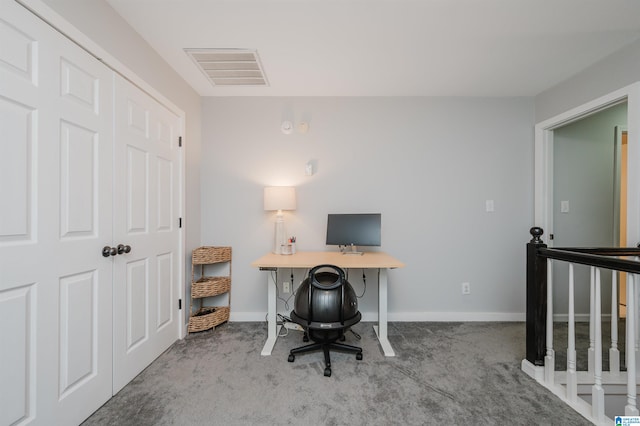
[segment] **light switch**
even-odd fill
[[[494,212],[494,200],[486,200],[485,204],[486,212]]]
[[[568,213],[569,211],[569,201],[567,200],[563,200],[565,201],[561,201],[561,213]]]

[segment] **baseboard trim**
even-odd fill
[[[588,313],[584,314],[575,314],[574,316],[575,322],[590,322],[590,317]],[[568,314],[553,314],[553,322],[568,322]],[[611,321],[611,314],[602,314],[601,317],[603,321]]]
[[[388,313],[388,321],[403,322],[522,322],[526,321],[526,313],[479,312],[398,312],[394,313]],[[243,322],[257,322],[266,321],[267,312],[234,312],[232,311],[230,315],[230,321]],[[362,312],[363,321],[378,321],[378,316],[377,312]],[[568,322],[568,314],[553,314],[554,322]],[[575,314],[575,322],[589,322],[589,314]],[[602,317],[603,321],[610,321],[611,315],[605,313]],[[290,312],[281,312],[281,314],[289,316]]]
[[[401,312],[401,313],[388,313],[388,321],[399,322],[524,322],[526,318],[526,313],[474,312]],[[261,322],[266,321],[266,312],[232,312],[230,314],[230,321],[234,322]],[[362,312],[362,321],[378,321],[378,312]],[[289,312],[283,314],[289,316]]]
[[[525,358],[521,363],[521,370],[530,377],[543,385],[544,379],[544,366],[536,366],[527,360]]]
[[[407,322],[524,322],[526,319],[526,313],[485,312],[399,312],[388,314],[388,321]],[[374,320],[377,320],[377,313],[374,313]]]

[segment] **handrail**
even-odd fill
[[[540,247],[537,251],[538,255],[545,258],[598,267],[613,270],[632,273],[640,273],[640,263],[637,261],[609,257],[612,256],[640,256],[640,249],[630,249],[622,248],[618,250],[611,248],[592,248],[588,249],[572,248],[548,248]]]
[[[547,293],[547,259],[553,259],[636,274],[640,274],[640,262],[632,260],[616,258],[610,256],[640,256],[640,248],[548,248],[541,238],[543,231],[540,227],[533,227],[529,230],[533,238],[527,245],[527,303],[526,322],[526,360],[536,366],[543,366],[546,349]]]

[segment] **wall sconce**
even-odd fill
[[[282,133],[287,134],[287,135],[292,133],[294,128],[293,124],[292,122],[287,120],[288,121],[283,121],[281,125],[281,129]]]
[[[288,135],[293,133],[295,127],[293,123],[288,120],[284,120],[281,125],[281,129],[282,133]],[[309,129],[309,124],[306,122],[300,122],[297,126],[297,131],[302,134],[308,133]]]
[[[273,252],[276,254],[282,254],[282,248],[286,243],[283,215],[283,210],[296,210],[296,198],[295,187],[264,187],[264,211],[277,211],[276,217],[274,237],[274,247]]]

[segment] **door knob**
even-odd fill
[[[117,249],[114,247],[105,246],[102,250],[102,254],[104,258],[105,257],[114,256],[118,254]]]
[[[126,254],[130,252],[131,251],[131,247],[128,245],[119,244],[117,247],[117,254]]]

